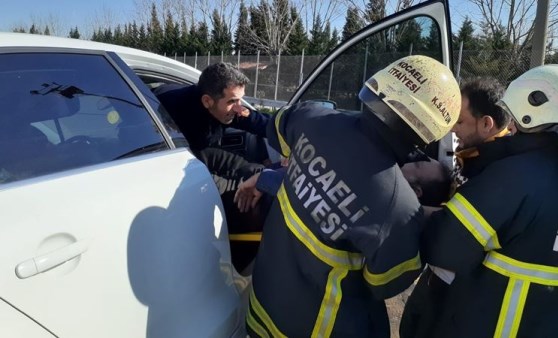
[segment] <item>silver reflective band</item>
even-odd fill
[[[364,259],[362,255],[355,253],[340,250],[329,247],[321,242],[303,223],[292,208],[285,191],[284,185],[282,185],[277,195],[284,218],[286,224],[293,234],[319,259],[325,263],[335,268],[343,268],[351,270],[360,270],[364,265]]]
[[[447,203],[447,207],[460,221],[477,240],[483,247],[487,251],[501,248],[496,232],[473,206],[460,194],[456,193],[452,199]]]
[[[483,263],[487,267],[497,272],[498,273],[511,278],[515,278],[528,281],[539,284],[551,286],[558,286],[558,267],[548,266],[522,262],[493,251],[487,254]]]

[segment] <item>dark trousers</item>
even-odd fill
[[[421,276],[411,295],[407,301],[405,306],[400,325],[399,332],[401,338],[432,338],[433,329],[436,322],[441,317],[449,286],[427,267]]]

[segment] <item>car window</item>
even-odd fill
[[[361,41],[345,51],[340,55],[318,76],[301,97],[301,101],[314,100],[330,100],[336,103],[337,109],[351,111],[361,111],[361,104],[357,96],[364,82],[374,73],[400,58],[412,54],[418,54],[430,56],[442,62],[441,41],[439,27],[431,17],[419,16],[382,30]]]
[[[96,55],[61,53],[16,53],[12,54],[0,54],[0,139],[0,184],[88,165],[101,163],[146,152],[168,148],[162,135],[141,102],[117,71],[103,55]]]

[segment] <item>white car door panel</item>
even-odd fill
[[[0,337],[14,337],[37,338],[53,338],[55,336],[28,317],[0,298],[0,324]]]
[[[186,150],[182,149],[104,164],[5,185],[0,194],[0,201],[3,211],[0,215],[1,238],[18,238],[12,244],[0,247],[0,287],[3,297],[61,337],[147,337],[224,336],[233,332],[240,320],[237,312],[238,294],[233,284],[231,266],[221,262],[230,262],[223,211],[216,189],[205,167]]]

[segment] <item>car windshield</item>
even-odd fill
[[[106,162],[123,157],[127,154],[140,154],[137,149],[156,151],[168,148],[158,128],[141,102],[118,72],[103,55],[60,53],[12,53],[0,55],[0,184],[74,168]],[[153,147],[154,143],[162,146]]]

